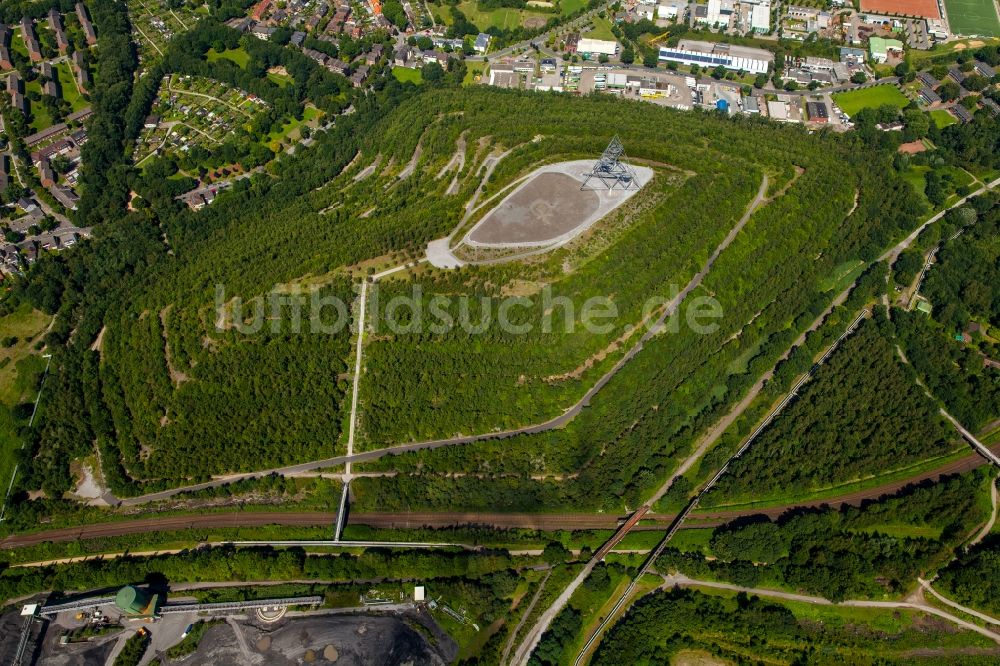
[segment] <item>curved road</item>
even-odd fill
[[[969,544],[970,547],[980,543],[985,537],[989,535],[997,521],[998,515],[998,510],[1000,510],[1000,494],[998,491],[997,479],[993,479],[991,486],[991,499],[992,509],[990,518],[978,534],[973,539]],[[998,447],[998,453],[1000,453],[1000,447]]]
[[[924,590],[928,591],[936,598],[943,603],[962,612],[977,618],[991,625],[1000,627],[1000,620],[994,617],[971,608],[962,605],[949,599],[938,592],[933,588],[929,582],[919,577],[918,582]],[[999,641],[1000,643],[1000,639],[994,639]]]
[[[799,386],[813,373],[811,369],[755,432],[750,437],[737,452],[699,492],[671,527],[664,538],[640,570],[640,576],[655,559],[673,533],[683,523],[689,512],[695,507],[702,496],[725,473],[733,459],[739,457],[757,434],[796,392]],[[535,633],[530,634],[515,657],[517,663],[526,663],[537,642],[555,615],[565,604],[579,582],[588,575],[594,561],[592,560],[578,578],[571,582],[564,595],[560,596],[535,628]],[[988,190],[1000,183],[1000,179],[996,179],[929,218],[908,236],[880,256],[879,260],[888,260],[891,265],[903,250],[909,246],[926,227],[940,219],[950,210],[962,205],[970,198]],[[962,427],[942,409],[942,414],[951,420],[964,437],[989,461],[1000,464],[995,455]],[[579,664],[611,619],[610,615],[605,619],[578,656],[575,663]],[[636,582],[636,578],[611,612],[612,616],[627,599]],[[682,468],[693,463],[693,456],[699,456],[707,449],[707,445],[698,447],[692,455],[683,463]],[[823,362],[837,344],[857,326],[859,317],[818,363]],[[672,481],[668,480],[657,492],[653,498],[661,497]],[[745,399],[733,409],[740,412],[749,402]],[[852,287],[848,286],[837,298],[845,298]],[[617,532],[615,538],[621,538]]]

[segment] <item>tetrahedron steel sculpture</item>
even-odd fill
[[[624,161],[626,158],[623,145],[617,134],[610,142],[600,158],[590,172],[586,174],[581,190],[590,189],[639,189],[634,172]],[[596,179],[601,185],[591,184]]]

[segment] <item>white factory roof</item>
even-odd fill
[[[601,40],[584,37],[579,40],[577,47],[577,52],[582,53],[593,53],[610,55],[614,55],[617,51],[617,41]]]
[[[760,4],[753,6],[751,14],[751,30],[766,32],[770,30],[770,3],[766,4]]]
[[[677,47],[660,47],[660,60],[673,60],[692,64],[696,63],[711,69],[720,64],[729,69],[758,73],[767,73],[770,63],[774,62],[774,54],[767,50],[728,44],[685,39],[680,41]]]
[[[679,8],[677,4],[672,2],[664,2],[659,5],[658,12],[658,16],[661,18],[673,18],[679,16]]]
[[[686,39],[682,39],[678,44],[679,48],[693,51],[697,51],[705,53],[727,53],[733,57],[762,60],[769,62],[774,62],[774,54],[770,51],[764,49],[720,43]]]
[[[721,22],[721,0],[708,0],[707,17],[707,22],[711,25]]]
[[[613,87],[624,87],[628,81],[628,75],[625,73],[610,72],[607,77],[607,85]]]

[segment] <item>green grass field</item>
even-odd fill
[[[951,29],[955,34],[965,35],[1000,36],[1000,20],[997,15],[993,0],[945,0],[945,4]]]
[[[315,106],[307,105],[304,110],[302,119],[289,118],[283,124],[280,129],[272,132],[267,138],[268,145],[273,152],[279,150],[282,141],[289,137],[296,140],[299,138],[297,131],[304,125],[310,124],[323,114]]]
[[[40,101],[30,101],[30,107],[32,119],[30,125],[31,132],[38,132],[51,126],[54,121],[47,107]],[[41,86],[40,79],[25,83],[25,88],[26,92],[34,92],[41,95]]]
[[[74,112],[82,109],[88,106],[88,102],[80,93],[76,85],[69,63],[62,62],[55,65],[62,96],[70,105]]]
[[[500,8],[493,10],[480,10],[476,0],[464,0],[458,4],[458,9],[478,28],[484,31],[494,26],[503,29],[512,29],[518,27],[531,27],[536,24],[538,28],[554,15],[541,12],[510,8]],[[449,25],[453,22],[448,6],[438,8],[433,6],[432,10],[438,22]],[[582,0],[571,0],[571,2],[579,2]]]
[[[1000,443],[1000,428],[999,428],[989,433],[981,438],[983,442],[988,445],[991,445],[996,443]]]
[[[475,77],[482,74],[486,66],[486,62],[470,61],[466,61],[466,74],[463,80],[463,85],[469,85],[475,82]]]
[[[422,78],[421,71],[418,69],[403,67],[394,67],[392,70],[393,76],[402,83],[411,82],[418,85],[422,83]]]
[[[683,552],[694,552],[704,554],[710,554],[709,547],[709,543],[713,535],[714,529],[710,528],[697,528],[695,529],[686,529],[678,530],[669,543],[670,547],[675,548]]]
[[[903,178],[911,184],[915,190],[922,196],[925,190],[926,184],[926,174],[931,168],[927,166],[912,166],[903,173]]]
[[[0,340],[16,337],[17,341],[8,347],[0,347],[0,403],[11,406],[27,398],[27,392],[18,380],[18,363],[33,353],[38,354],[32,347],[48,325],[50,320],[49,316],[24,304],[10,314],[0,318]]]
[[[944,109],[937,109],[930,111],[930,115],[933,121],[938,128],[941,129],[950,125],[957,123],[957,119]]]
[[[955,450],[944,455],[917,462],[910,465],[858,480],[835,484],[825,488],[810,492],[792,492],[782,493],[753,501],[727,503],[711,507],[713,508],[738,509],[763,508],[794,505],[801,502],[832,499],[849,493],[861,491],[915,477],[919,475],[939,468],[949,463],[954,462],[968,455],[968,449],[960,445]]]
[[[207,52],[206,56],[209,62],[213,62],[222,59],[230,60],[240,67],[245,68],[249,61],[249,54],[242,48],[230,49],[220,52],[211,49]]]
[[[941,168],[947,173],[951,175],[954,181],[956,187],[970,186],[974,182],[974,178],[970,173],[959,167],[948,166]]]
[[[882,85],[874,87],[832,95],[833,99],[843,111],[851,117],[864,108],[877,108],[884,105],[892,105],[903,109],[910,101],[893,85]]]
[[[872,534],[877,533],[898,538],[918,538],[939,539],[941,536],[942,528],[933,526],[911,525],[892,523],[885,523],[864,528],[858,531],[864,533]]]
[[[560,0],[559,5],[561,15],[566,16],[584,7],[586,4],[585,0]]]
[[[19,27],[13,29],[10,44],[10,48],[24,57],[25,61],[29,59],[29,55],[23,39],[21,35],[21,31]]]
[[[614,41],[617,39],[611,30],[611,23],[608,19],[595,16],[593,20],[593,29],[585,33],[583,36],[595,39]]]
[[[277,72],[267,72],[267,79],[281,87],[285,87],[294,83],[294,81],[291,76]]]
[[[611,589],[598,592],[590,592],[585,585],[578,587],[570,601],[570,606],[581,612],[583,623],[584,631],[578,633],[574,640],[564,652],[559,662],[560,666],[569,666],[573,664],[574,657],[583,649],[583,645],[589,635],[596,630],[601,620],[605,618],[625,591],[630,581],[627,576],[616,575],[611,578],[612,585]]]
[[[17,339],[11,346],[0,346],[0,482],[5,489],[14,466],[15,453],[23,444],[17,433],[21,424],[17,423],[9,410],[18,403],[34,400],[37,380],[46,363],[32,347],[48,325],[50,317],[24,303],[10,314],[0,318],[0,340]]]
[[[949,166],[938,167],[938,171],[943,175],[951,176],[952,188],[957,188],[971,185],[974,181],[974,177],[969,173],[961,168]],[[926,174],[930,169],[930,167],[924,166],[914,166],[904,174],[904,178],[912,183],[919,193],[924,194],[926,187]],[[944,205],[950,205],[957,200],[958,196],[952,191]],[[912,175],[910,171],[914,172]]]
[[[8,407],[0,404],[0,483],[3,487],[5,492],[11,478],[15,462],[16,453],[23,445],[17,434],[19,427]]]
[[[833,274],[826,279],[820,282],[819,286],[820,290],[825,292],[832,291],[838,292],[854,282],[857,277],[862,273],[867,264],[861,260],[850,261],[845,262],[837,266]]]

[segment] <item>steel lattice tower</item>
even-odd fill
[[[587,189],[592,179],[598,179],[604,187],[610,190],[618,188],[625,189],[638,189],[639,185],[636,181],[634,171],[622,160],[626,159],[623,145],[616,134],[610,142],[590,172],[586,174],[581,190]]]

